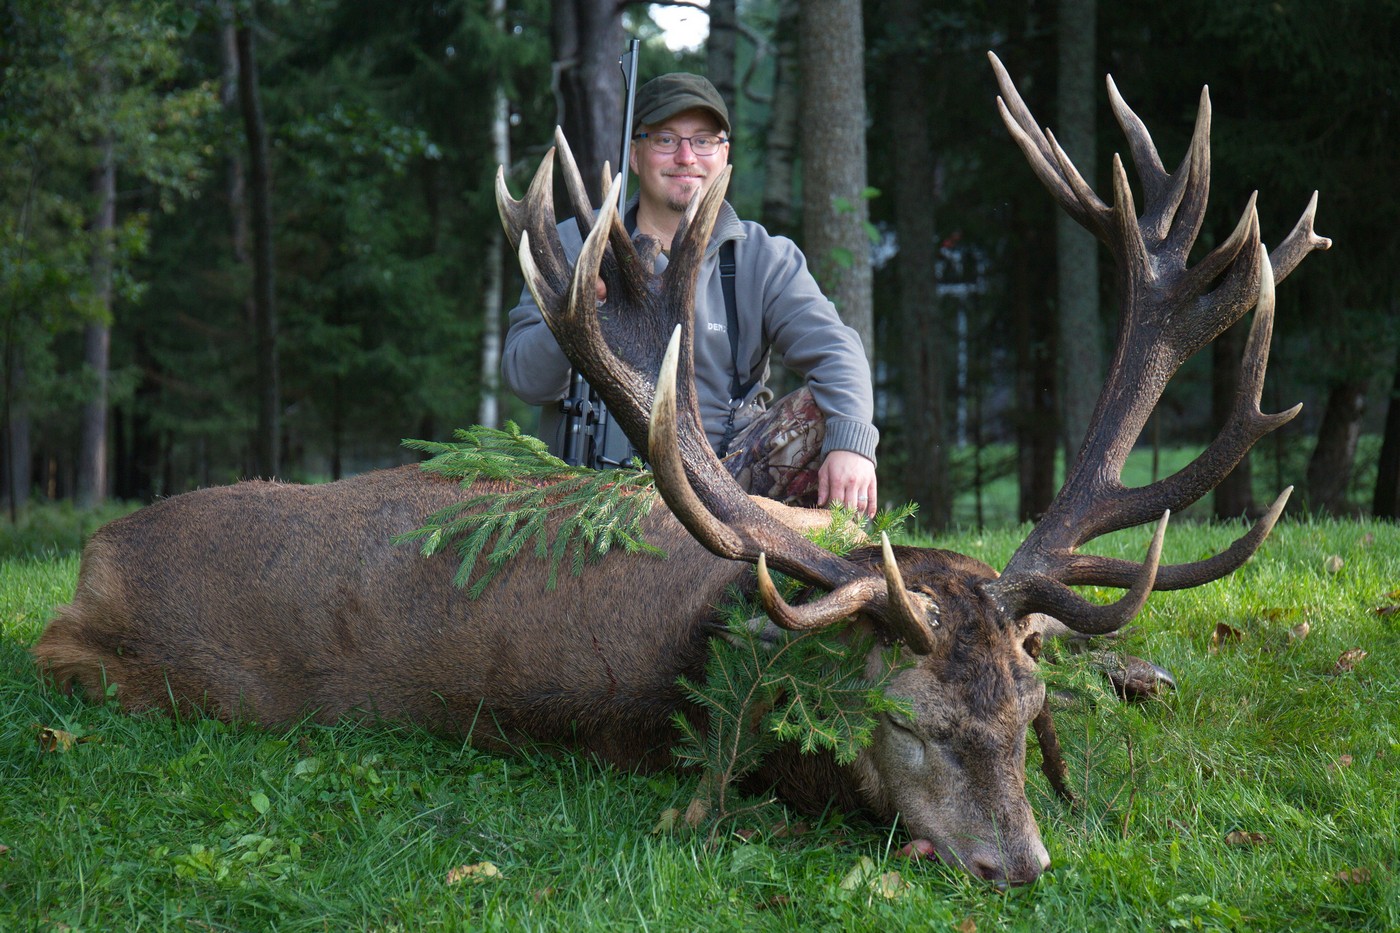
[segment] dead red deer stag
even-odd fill
[[[933,549],[869,547],[841,559],[816,548],[735,490],[703,441],[689,393],[688,298],[724,185],[698,204],[659,282],[607,209],[573,268],[554,237],[548,158],[524,203],[501,200],[507,228],[520,235],[523,266],[562,343],[640,447],[657,394],[664,417],[654,452],[665,495],[712,555],[664,508],[647,519],[646,536],[670,553],[668,561],[620,552],[545,592],[546,564],[522,556],[474,601],[452,583],[457,561],[445,553],[426,559],[389,541],[472,491],[409,466],[318,486],[252,482],[175,496],[105,526],[86,545],[74,602],[61,608],[33,650],[40,668],[62,686],[77,684],[99,698],[110,685],[124,708],[196,711],[268,725],[366,715],[409,721],[501,751],[532,743],[570,745],[627,768],[672,767],[673,711],[695,716],[675,681],[702,676],[716,610],[730,588],[756,585],[745,561],[767,563],[830,592],[811,604],[787,607],[763,584],[772,617],[787,629],[825,626],[854,613],[857,626],[906,647],[892,691],[912,702],[913,717],[882,722],[871,746],[851,767],[786,749],[768,760],[756,778],[798,806],[862,808],[932,841],[941,856],[984,878],[1029,882],[1049,863],[1024,791],[1025,734],[1044,703],[1034,664],[1040,641],[1031,613],[1045,609],[1083,631],[1109,631],[1128,620],[1153,586],[1194,586],[1230,572],[1256,548],[1279,510],[1218,559],[1163,569],[1075,556],[1072,549],[1084,540],[1187,501],[1209,490],[1270,423],[1256,412],[1273,303],[1250,208],[1244,233],[1203,261],[1209,274],[1186,273],[1180,223],[1204,208],[1204,131],[1179,176],[1165,176],[1140,125],[1115,96],[1115,106],[1149,175],[1149,213],[1161,233],[1131,238],[1132,201],[1101,209],[1041,134],[1020,129],[1048,175],[1112,236],[1115,251],[1161,265],[1145,282],[1140,261],[1125,273],[1130,301],[1119,357],[1142,358],[1138,343],[1168,344],[1181,327],[1142,310],[1167,307],[1192,321],[1192,353],[1247,309],[1250,288],[1260,295],[1239,417],[1197,464],[1161,484],[1127,494],[1115,483],[1138,413],[1162,388],[1156,381],[1139,390],[1115,368],[1124,402],[1106,392],[1093,438],[1054,510],[1001,575],[972,558]],[[666,335],[680,323],[680,424],[664,418],[669,393],[654,390]],[[1087,581],[1134,588],[1117,607],[1095,608],[1064,587]],[[1311,210],[1284,247],[1284,272],[1323,241],[1310,235]],[[1151,355],[1161,384],[1187,354],[1174,345]],[[1033,125],[999,68],[1014,127]],[[609,287],[605,316],[598,318],[592,283],[600,271]],[[572,161],[565,156],[566,181],[590,217]],[[666,612],[658,613],[654,593],[666,593]]]

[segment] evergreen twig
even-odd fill
[[[422,527],[394,537],[394,543],[421,542],[420,551],[427,557],[453,543],[462,560],[453,582],[476,599],[505,564],[532,543],[535,555],[549,561],[548,590],[556,585],[559,567],[569,557],[571,573],[580,574],[588,562],[599,558],[614,547],[664,557],[666,552],[644,540],[640,525],[658,498],[649,472],[639,467],[598,471],[568,465],[550,454],[543,441],[521,432],[517,425],[509,421],[502,430],[476,426],[454,432],[454,443],[404,439],[403,446],[434,455],[421,468],[457,480],[465,490],[481,479],[501,484],[498,488],[482,491],[429,515]]]

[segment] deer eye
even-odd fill
[[[1023,641],[1023,650],[1034,660],[1038,661],[1041,655],[1042,645],[1042,636],[1040,632],[1033,632]]]

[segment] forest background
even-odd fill
[[[1109,357],[1116,318],[1110,267],[1090,237],[1057,213],[998,120],[988,49],[1005,62],[1032,109],[1103,192],[1113,151],[1127,151],[1107,105],[1106,72],[1149,127],[1170,168],[1185,153],[1203,83],[1211,86],[1214,196],[1198,251],[1226,237],[1256,189],[1265,243],[1276,245],[1319,189],[1318,231],[1336,241],[1281,288],[1265,411],[1305,402],[1303,414],[1268,440],[1213,494],[1213,513],[1235,518],[1297,483],[1292,509],[1400,518],[1400,329],[1394,153],[1399,149],[1400,5],[1388,0],[1183,0],[1173,3],[1018,0],[710,0],[708,41],[673,52],[655,21],[658,6],[599,0],[0,0],[0,358],[3,362],[3,502],[12,523],[36,500],[143,500],[255,475],[314,481],[412,459],[401,438],[445,439],[453,428],[536,417],[496,385],[502,325],[521,288],[518,267],[504,245],[491,187],[500,164],[518,196],[562,125],[590,182],[618,158],[624,101],[618,60],[630,35],[642,40],[640,80],[674,69],[707,73],[731,103],[736,171],[729,198],[741,214],[796,239],[845,318],[864,335],[875,368],[883,498],[920,503],[920,523],[933,530],[985,518],[954,503],[998,480],[1014,482],[1015,518],[1035,518],[1051,501],[1066,453],[1077,448]],[[1235,328],[1180,374],[1141,441],[1154,473],[1209,441],[1229,410],[1244,333]]]

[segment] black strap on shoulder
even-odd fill
[[[731,347],[732,369],[732,376],[730,389],[731,405],[741,399],[753,385],[752,379],[747,385],[740,384],[738,356],[739,333],[737,303],[735,283],[736,271],[735,240],[726,240],[719,249],[721,280],[727,318],[727,331]]]

